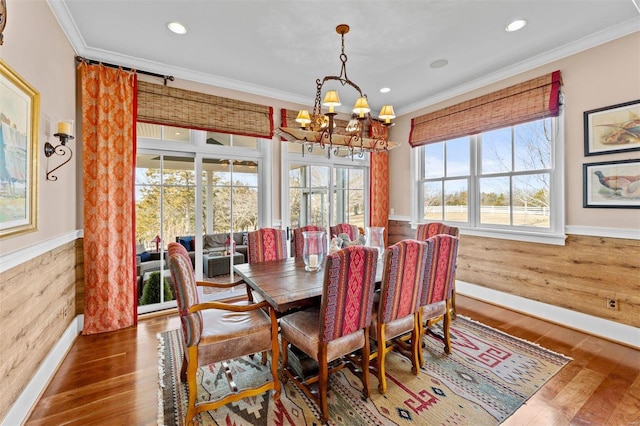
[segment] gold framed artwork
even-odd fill
[[[0,59],[0,238],[12,236],[37,230],[37,153],[39,128],[38,124],[39,110],[39,93],[27,82],[8,66],[6,62]]]
[[[640,99],[632,101],[584,112],[584,156],[589,156],[622,152],[636,151],[640,150]]]

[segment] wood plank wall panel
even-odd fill
[[[568,309],[635,327],[640,327],[640,241],[636,240],[574,235],[567,235],[566,246],[561,246],[461,235],[458,257],[457,279],[470,283]],[[389,242],[394,243],[404,238],[415,238],[415,232],[406,221],[389,221]],[[618,310],[606,308],[606,297],[615,297],[618,301]]]
[[[84,298],[85,294],[84,287],[84,265],[83,238],[76,239],[76,247],[75,245],[76,253],[76,296],[75,315],[82,315],[84,312]]]
[[[4,418],[10,408],[42,362],[52,349],[74,318],[76,294],[76,241],[63,245],[47,253],[25,262],[0,274],[0,374],[2,385],[0,396],[0,419]]]

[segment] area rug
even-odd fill
[[[347,369],[330,375],[329,405],[330,425],[485,425],[499,425],[521,406],[571,359],[464,317],[458,315],[451,325],[452,350],[450,355],[444,355],[442,343],[432,337],[425,335],[425,363],[417,377],[412,374],[410,360],[393,351],[387,355],[387,392],[382,396],[377,390],[378,380],[370,373],[370,397],[366,399],[362,397],[360,380]],[[202,413],[195,419],[199,425],[319,425],[319,408],[290,381],[283,385],[280,401],[275,401],[270,392],[227,405],[215,411]],[[179,330],[159,334],[159,372],[160,380],[158,425],[184,425],[187,396],[186,384],[180,383],[179,377],[182,355]],[[269,364],[263,367],[258,356],[253,359],[247,357],[232,362],[233,374],[239,385],[264,382],[270,377]],[[218,365],[199,370],[199,399],[214,398],[229,389],[226,380]]]

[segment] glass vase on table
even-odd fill
[[[378,249],[378,259],[381,259],[383,254],[385,250],[384,235],[384,227],[367,227],[365,231],[365,246],[372,247]]]
[[[322,267],[326,254],[327,246],[324,231],[307,231],[302,233],[303,237],[303,260],[305,264],[305,271],[315,272],[319,271]]]

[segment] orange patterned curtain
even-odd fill
[[[84,256],[85,278],[84,335],[112,331],[133,325],[137,322],[134,262],[134,204],[133,191],[136,148],[135,139],[135,98],[137,79],[134,74],[100,65],[81,63],[79,67],[80,73],[82,104],[82,160],[84,203]]]
[[[370,226],[375,227],[384,227],[385,247],[388,240],[388,222],[389,200],[389,177],[388,152],[383,151],[376,153],[370,153]]]

